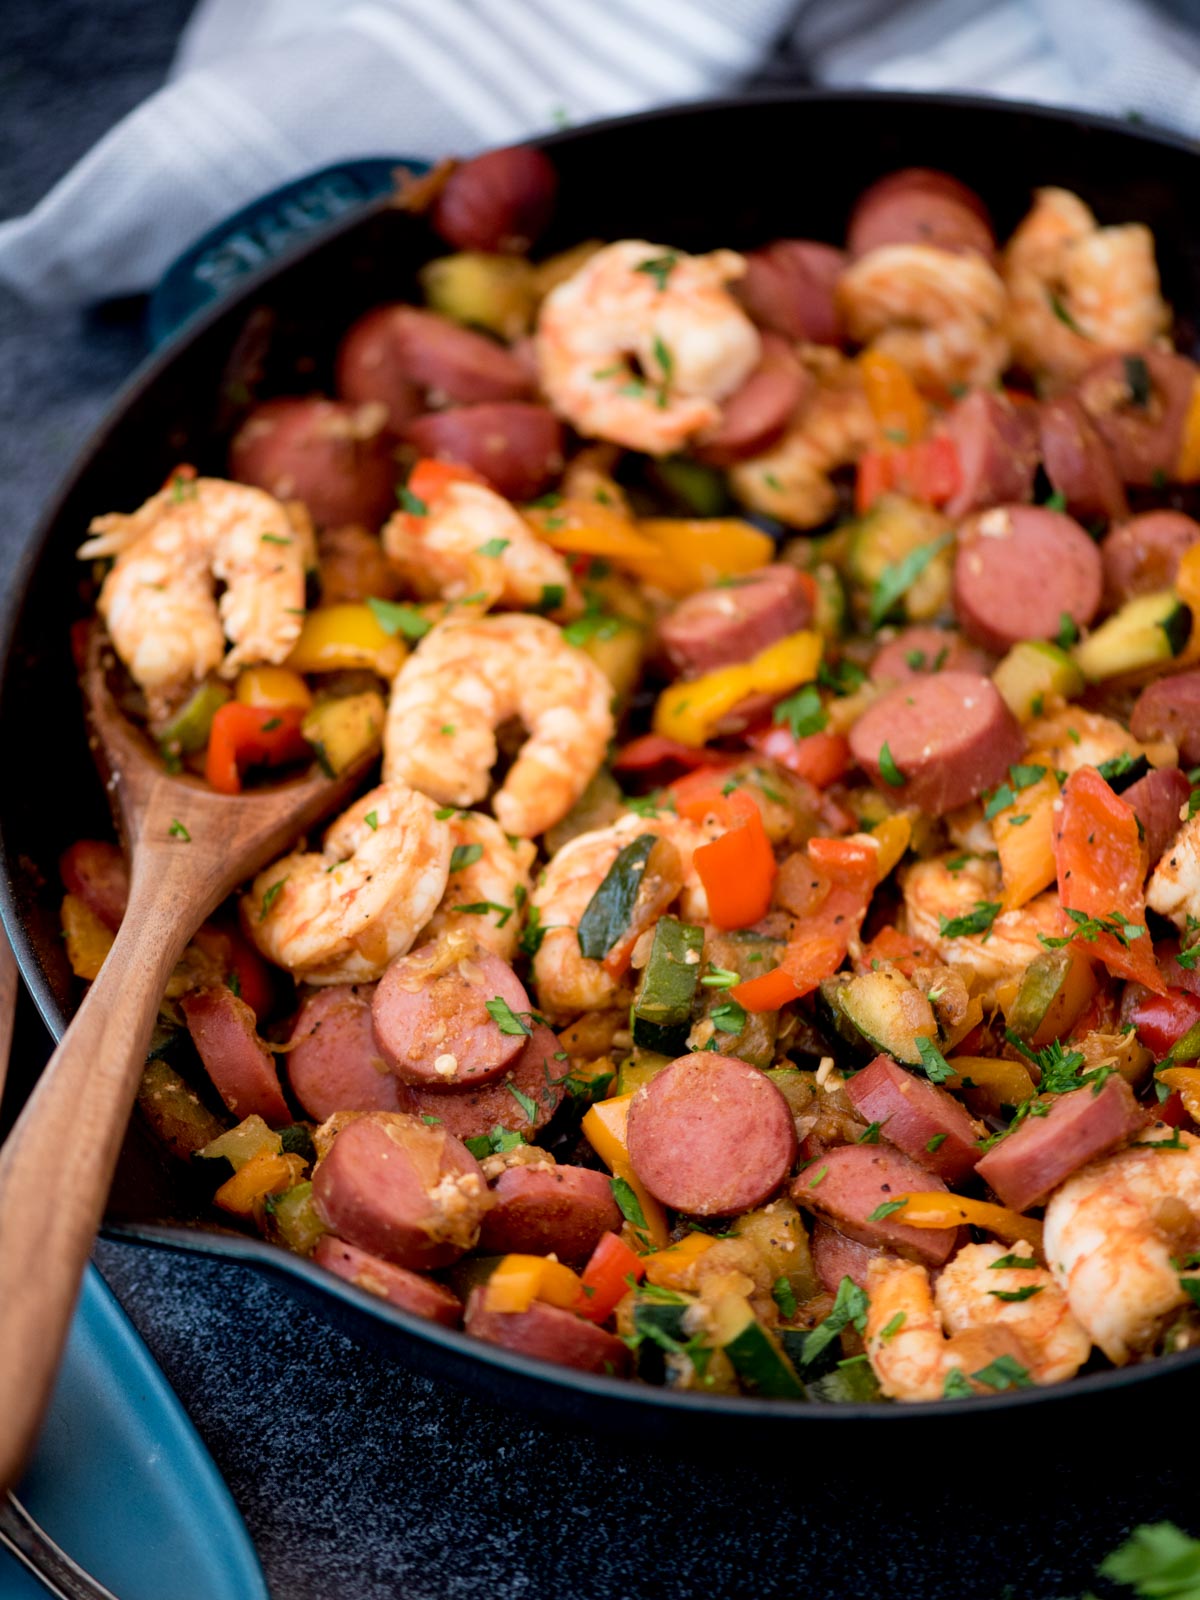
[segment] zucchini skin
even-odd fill
[[[631,1015],[631,1030],[636,1047],[672,1057],[680,1055],[686,1047],[693,1005],[698,986],[704,940],[704,930],[673,917],[663,917],[656,923],[650,954],[641,976]]]
[[[620,851],[583,912],[577,933],[580,950],[585,959],[601,960],[627,931],[649,856],[658,841],[658,834],[640,834]]]

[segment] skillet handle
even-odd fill
[[[16,1481],[34,1442],[52,1388],[85,1267],[102,1216],[163,988],[193,929],[170,895],[156,903],[152,894],[139,906],[133,901],[111,950],[0,1152],[0,1493]]]
[[[396,189],[398,174],[423,175],[430,163],[407,156],[360,158],[319,169],[259,197],[219,223],[190,245],[167,269],[151,297],[146,326],[152,345],[157,348],[195,315],[238,289],[246,278],[310,240],[314,234],[331,229]]]

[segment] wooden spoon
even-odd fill
[[[168,776],[153,746],[121,715],[107,687],[108,645],[98,627],[93,627],[81,679],[93,748],[132,868],[128,907],[114,944],[0,1153],[0,1489],[14,1483],[32,1446],[48,1399],[84,1270],[103,1211],[166,979],[198,926],[235,887],[296,841],[297,836],[348,798],[370,763],[366,760],[334,780],[316,774],[237,797],[219,795],[196,778]]]

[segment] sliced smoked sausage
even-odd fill
[[[763,353],[759,364],[741,386],[723,402],[721,420],[712,430],[695,438],[690,452],[703,462],[716,467],[727,467],[739,460],[761,454],[780,438],[794,414],[815,392],[816,380],[800,363],[785,340],[768,332],[762,339]]]
[[[417,382],[402,363],[400,346],[395,327],[397,306],[381,306],[367,313],[356,321],[343,336],[336,358],[336,390],[341,399],[355,405],[374,403],[384,407],[387,428],[393,433],[399,433],[405,422],[419,414],[424,406],[423,385]]]
[[[827,244],[808,240],[782,239],[747,254],[745,276],[734,285],[734,292],[756,324],[789,340],[831,345],[840,343],[844,334],[836,299],[836,284],[846,264],[845,253]]]
[[[870,706],[850,730],[850,746],[855,759],[879,789],[901,805],[912,804],[937,816],[958,808],[1001,780],[1010,764],[1020,761],[1025,736],[990,679],[970,673],[946,671],[914,678],[884,694]]]
[[[1177,353],[1145,350],[1106,356],[1091,367],[1081,379],[1075,392],[1111,451],[1121,477],[1127,485],[1154,486],[1176,479],[1188,410],[1192,402],[1198,370],[1195,363]]]
[[[697,677],[716,668],[745,661],[790,634],[806,627],[813,617],[811,580],[791,566],[776,564],[746,574],[734,583],[700,590],[680,601],[659,624],[659,638],[668,660],[678,674],[686,678]]]
[[[340,603],[361,603],[371,598],[394,599],[403,591],[403,582],[384,552],[379,538],[357,523],[321,529],[318,535],[318,572],[322,604],[328,606]]]
[[[959,1182],[971,1173],[979,1158],[978,1141],[987,1130],[971,1118],[959,1102],[945,1090],[901,1067],[887,1055],[881,1055],[847,1081],[846,1092],[853,1106],[866,1121],[880,1124],[883,1136],[915,1162],[951,1185]]]
[[[229,1111],[240,1119],[257,1114],[274,1127],[289,1125],[293,1120],[280,1086],[274,1056],[258,1035],[253,1009],[224,984],[187,992],[180,1002],[193,1041],[208,1074]]]
[[[108,841],[82,840],[74,843],[63,853],[59,863],[61,877],[67,891],[83,900],[94,914],[114,933],[118,931],[128,902],[130,882],[129,868],[125,856],[118,846]]]
[[[462,1304],[448,1288],[428,1277],[375,1256],[344,1240],[326,1234],[319,1240],[313,1253],[313,1260],[339,1277],[413,1315],[450,1327],[458,1326],[462,1317]]]
[[[856,203],[848,225],[847,250],[855,258],[886,245],[922,244],[952,251],[973,250],[988,256],[995,251],[995,237],[986,208],[977,194],[948,173],[926,168],[906,168],[884,176],[865,190]]]
[[[869,1246],[884,1247],[906,1258],[934,1266],[943,1265],[956,1247],[957,1229],[926,1229],[903,1225],[893,1213],[878,1218],[878,1210],[907,1194],[944,1190],[946,1185],[901,1152],[887,1145],[854,1145],[836,1146],[820,1156],[794,1180],[790,1193],[797,1204],[828,1220],[840,1233]]]
[[[963,629],[974,642],[1000,654],[1022,640],[1053,639],[1061,630],[1065,615],[1079,628],[1090,623],[1100,606],[1103,570],[1099,551],[1087,534],[1072,518],[1039,506],[998,506],[970,518],[960,531],[954,569],[954,606]]]
[[[549,1121],[566,1092],[564,1084],[569,1064],[555,1034],[547,1026],[534,1022],[532,1034],[502,1077],[478,1087],[452,1090],[413,1087],[411,1091],[416,1111],[460,1138],[482,1137],[498,1127],[532,1136]]]
[[[1158,510],[1135,516],[1111,530],[1101,544],[1106,604],[1115,607],[1136,596],[1171,588],[1175,582],[1182,557],[1200,538],[1200,524],[1180,511]]]
[[[849,1277],[859,1288],[866,1289],[868,1268],[871,1261],[885,1253],[882,1247],[868,1245],[838,1232],[834,1227],[822,1220],[817,1220],[812,1231],[810,1245],[814,1268],[824,1288],[830,1293],[836,1295],[844,1277]]]
[[[480,1249],[493,1253],[553,1254],[572,1267],[586,1262],[604,1232],[619,1232],[622,1219],[607,1175],[582,1167],[547,1164],[510,1167],[501,1174],[493,1188],[496,1203],[484,1220],[480,1236]]]
[[[371,1008],[373,986],[336,985],[316,990],[305,999],[294,1022],[290,1038],[291,1048],[284,1059],[291,1090],[309,1116],[320,1123],[339,1111],[411,1111],[409,1090],[391,1073],[374,1036]]]
[[[917,676],[944,671],[986,674],[990,664],[987,655],[968,644],[957,630],[942,630],[932,626],[915,626],[904,630],[880,646],[870,665],[869,674],[874,683],[885,684],[905,683]]]
[[[1070,1175],[1091,1160],[1127,1140],[1147,1122],[1148,1114],[1135,1100],[1127,1082],[1119,1076],[1111,1076],[1096,1093],[1091,1085],[1052,1097],[1047,1116],[1030,1117],[983,1156],[975,1169],[1005,1204],[1020,1212],[1042,1201]]]
[[[313,1207],[332,1233],[362,1249],[413,1270],[429,1270],[450,1264],[476,1243],[482,1218],[494,1202],[479,1164],[457,1138],[413,1115],[378,1112],[360,1116],[342,1126],[313,1172]]]
[[[1153,770],[1124,790],[1121,796],[1133,809],[1142,827],[1148,854],[1148,866],[1151,871],[1174,839],[1182,825],[1181,814],[1185,817],[1192,786],[1183,772],[1177,767],[1162,767]],[[1194,728],[1200,734],[1200,695],[1198,695]],[[1169,984],[1177,980],[1168,977]]]
[[[1180,763],[1189,767],[1200,762],[1200,669],[1156,679],[1142,691],[1133,707],[1130,719],[1130,730],[1135,738],[1146,743],[1167,738],[1178,746]]]
[[[448,177],[432,207],[431,220],[436,231],[456,249],[525,254],[549,223],[557,191],[557,173],[546,154],[529,146],[519,145],[488,151],[457,166]]]
[[[485,1285],[474,1288],[468,1298],[464,1326],[468,1333],[522,1355],[599,1374],[624,1375],[628,1369],[630,1352],[620,1339],[570,1311],[536,1300],[524,1312],[494,1312],[487,1309]]]
[[[1068,513],[1084,521],[1101,518],[1115,520],[1128,516],[1128,506],[1120,473],[1109,447],[1074,394],[1064,394],[1041,404],[1038,418],[1041,453],[1045,470],[1053,489],[1063,497]]]
[[[562,470],[564,460],[562,423],[546,406],[513,401],[464,405],[420,416],[405,426],[404,437],[422,453],[472,467],[499,493],[512,500],[528,500],[540,495]]]
[[[996,504],[1025,502],[1031,498],[1037,463],[1037,434],[1035,421],[1002,395],[978,389],[959,401],[947,415],[941,431],[954,443],[960,478],[958,489],[945,506],[946,514],[955,519]]]
[[[230,474],[234,479],[263,489],[283,501],[296,499],[304,503],[314,522],[322,527],[356,522],[378,527],[393,504],[397,471],[383,408],[374,404],[354,405],[318,398],[278,398],[258,406],[245,421],[230,445]]]
[[[429,1089],[450,1089],[481,1084],[499,1077],[521,1052],[527,1036],[511,1024],[507,1033],[487,1008],[489,1002],[502,1002],[514,1017],[530,1011],[529,995],[509,965],[480,946],[447,966],[442,949],[435,941],[391,962],[376,987],[372,1007],[376,1040],[390,1067],[403,1082]]]
[[[629,1109],[627,1129],[629,1155],[636,1174],[656,1198],[675,1209],[700,1216],[733,1215],[762,1203],[782,1184],[796,1155],[796,1137],[788,1103],[762,1072],[738,1059],[698,1051],[675,1061],[635,1094]]]

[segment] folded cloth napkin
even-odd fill
[[[518,140],[549,127],[728,91],[748,82],[798,75],[831,84],[968,89],[1128,114],[1200,134],[1200,35],[1152,0],[652,0],[255,0],[201,0],[182,37],[169,82],[107,134],[28,215],[0,223],[0,279],[33,304],[68,307],[150,288],[178,252],[222,217],[275,186],[337,160],[370,155],[434,157]]]

